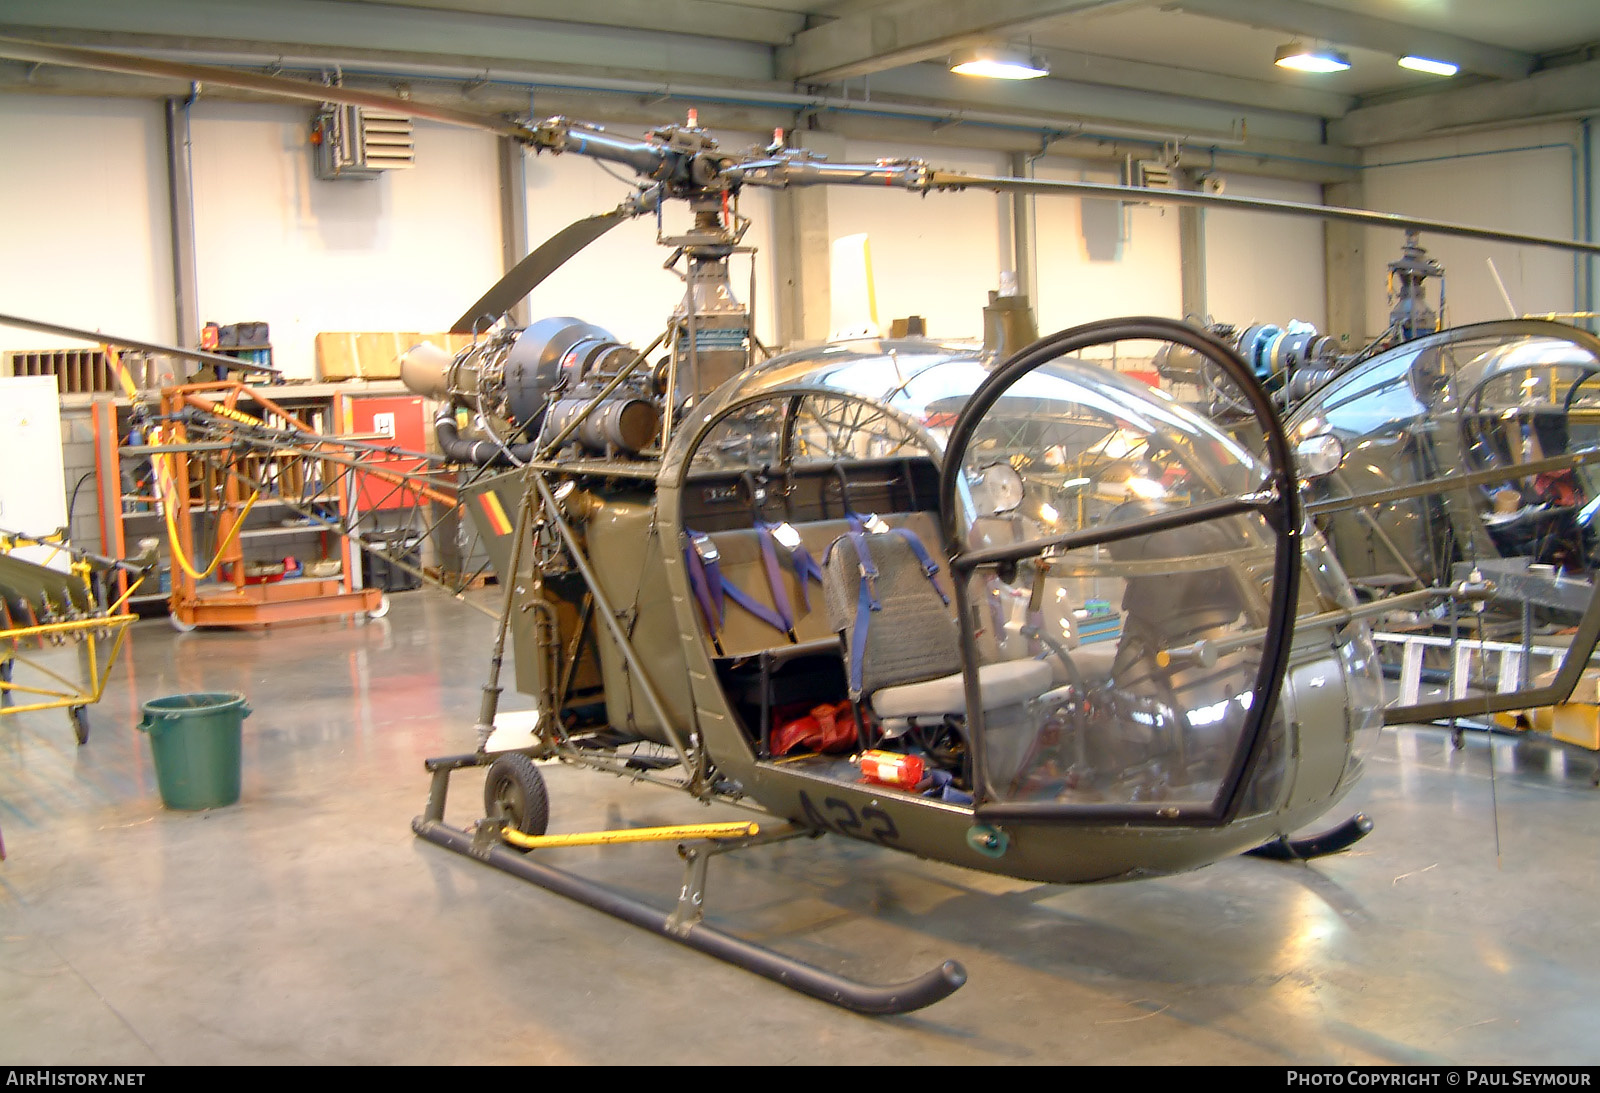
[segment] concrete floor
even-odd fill
[[[974,874],[839,839],[799,841],[718,860],[711,869],[710,916],[719,925],[831,970],[885,983],[958,958],[971,978],[954,996],[912,1016],[868,1019],[824,1005],[414,838],[407,825],[426,800],[423,757],[467,751],[492,628],[489,619],[439,595],[399,594],[387,619],[176,636],[163,621],[141,622],[79,749],[61,711],[0,718],[0,822],[9,855],[0,874],[0,1064],[531,1063],[1579,1064],[1600,1062],[1600,948],[1595,856],[1600,817],[1594,758],[1543,742],[1470,733],[1458,752],[1438,729],[1386,730],[1348,809],[1368,810],[1378,827],[1356,850],[1306,867],[1239,858],[1183,877],[1094,888],[1043,887]],[[243,690],[256,710],[245,724],[244,795],[237,806],[195,814],[162,809],[145,738],[134,730],[141,702],[170,693]],[[667,791],[563,767],[548,771],[555,830],[730,818]],[[563,851],[553,861],[666,908],[682,875],[670,845]],[[480,772],[457,777],[448,818],[463,825],[479,815]]]

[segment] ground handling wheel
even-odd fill
[[[484,788],[485,815],[491,819],[504,819],[507,825],[524,834],[537,836],[546,833],[549,816],[548,795],[542,775],[531,759],[520,753],[508,753],[496,759],[489,767]]]

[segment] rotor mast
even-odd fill
[[[766,149],[735,156],[719,151],[716,139],[700,126],[693,110],[685,124],[657,127],[641,140],[623,139],[592,125],[556,116],[532,126],[523,140],[537,151],[572,153],[629,167],[640,177],[641,193],[618,210],[628,216],[660,208],[660,200],[645,200],[654,188],[661,199],[674,198],[688,203],[693,222],[685,233],[673,235],[658,230],[658,243],[674,248],[665,266],[672,270],[684,259],[685,294],[669,320],[668,435],[675,412],[755,363],[750,305],[737,299],[730,282],[729,257],[746,249],[739,246],[751,222],[737,212],[737,197],[743,186],[882,185],[920,191],[929,188],[930,169],[920,160],[886,160],[870,164],[831,164],[807,151],[783,148],[779,133]]]

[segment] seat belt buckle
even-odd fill
[[[691,541],[698,555],[704,563],[710,564],[720,561],[720,553],[716,545],[707,535],[699,534],[691,537]]]
[[[863,564],[861,571],[862,590],[865,594],[869,611],[876,612],[881,610],[881,603],[876,594],[875,582],[877,575],[877,570],[870,570]]]

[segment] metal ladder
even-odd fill
[[[1483,641],[1459,638],[1453,642],[1445,636],[1374,631],[1372,635],[1374,641],[1401,645],[1401,667],[1399,705],[1414,705],[1420,701],[1424,652],[1429,647],[1453,648],[1451,667],[1450,699],[1466,698],[1471,656],[1476,653],[1486,657],[1497,654],[1499,662],[1496,678],[1496,693],[1502,694],[1516,691],[1533,675],[1532,666],[1535,658],[1546,658],[1549,670],[1558,667],[1569,650],[1565,647],[1525,644],[1521,642]]]

